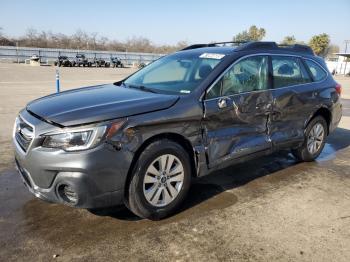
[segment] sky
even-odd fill
[[[350,0],[291,0],[287,1],[279,0],[240,0],[236,1],[222,0],[211,1],[207,0],[157,0],[128,0],[119,1],[103,0],[58,0],[54,1],[44,0],[0,0],[0,25],[3,29],[3,33],[9,36],[23,36],[28,28],[34,28],[38,30],[52,31],[54,33],[74,34],[78,29],[88,32],[97,32],[99,36],[105,36],[111,39],[123,41],[134,36],[140,36],[148,38],[155,44],[174,44],[183,40],[191,44],[196,43],[207,43],[213,41],[230,41],[235,34],[247,29],[252,25],[265,28],[267,33],[264,40],[281,41],[286,35],[294,35],[297,40],[308,42],[312,35],[323,33],[330,35],[331,42],[340,46],[342,52],[344,47],[344,40],[350,40]]]

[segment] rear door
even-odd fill
[[[268,72],[268,56],[258,55],[244,58],[233,64],[214,84],[207,92],[204,102],[204,115],[202,123],[203,134],[207,151],[207,156],[210,168],[229,160],[234,160],[247,155],[266,150],[271,149],[271,144],[268,133],[268,116],[271,110],[272,97]]]
[[[304,130],[305,120],[308,118],[315,107],[315,95],[314,88],[311,77],[305,67],[301,59],[301,58],[295,56],[281,55],[271,55],[271,69],[273,77],[273,89],[272,93],[273,97],[273,114],[271,114],[271,132],[271,138],[273,145],[282,147],[284,146],[288,147],[292,144],[303,141],[304,137]]]

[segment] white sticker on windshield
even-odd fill
[[[221,59],[225,56],[224,54],[210,53],[204,53],[202,54],[198,57],[203,58],[212,59],[216,59],[220,60]]]
[[[190,90],[180,90],[180,93],[186,93],[186,94],[190,93]]]

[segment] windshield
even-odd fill
[[[156,92],[175,93],[189,94],[198,86],[219,63],[225,55],[205,53],[203,54],[194,53],[175,53],[175,54],[161,58],[150,64],[134,74],[125,81],[126,86],[144,89],[151,89]]]

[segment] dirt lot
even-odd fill
[[[138,219],[122,207],[92,213],[86,210],[79,210],[60,205],[46,203],[33,197],[23,185],[13,166],[11,132],[14,119],[19,110],[29,101],[35,98],[55,91],[54,67],[33,67],[22,65],[0,64],[0,261],[103,261],[107,260],[178,261],[228,260],[241,261],[350,261],[350,78],[336,78],[343,86],[344,117],[339,128],[329,137],[324,151],[317,161],[312,163],[297,163],[289,153],[277,154],[223,170],[195,182],[191,188],[190,195],[181,212],[171,218],[158,222]],[[132,69],[78,68],[61,68],[62,90],[76,87],[113,82],[132,72]]]

